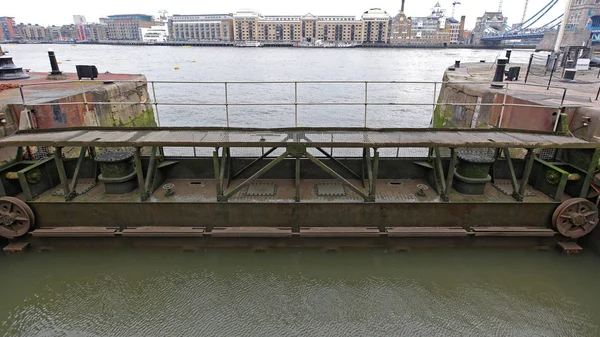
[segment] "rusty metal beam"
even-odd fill
[[[365,201],[372,202],[376,201],[369,194],[355,186],[329,167],[310,154],[310,153],[306,152],[305,154],[308,159],[315,164],[321,168],[335,178],[341,181],[345,185],[353,191],[365,199]]]
[[[249,178],[222,196],[218,201],[226,201],[241,190],[242,188],[246,186],[254,180],[258,178],[265,173],[271,169],[288,156],[288,151],[285,151],[284,153],[268,164],[261,169]]]
[[[226,169],[228,165],[228,148],[222,148],[222,152],[219,177],[219,183],[222,187],[224,191],[226,188],[225,180],[225,175]]]
[[[140,147],[136,147],[134,153],[134,160],[137,177],[138,183],[138,191],[140,196],[140,200],[143,201],[147,200],[146,194],[144,177],[141,159],[141,149]]]
[[[373,181],[372,165],[370,153],[370,148],[367,148],[365,154],[366,152],[365,160],[366,158],[367,178],[368,183],[368,187],[369,195],[372,188],[372,179]]]

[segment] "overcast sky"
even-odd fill
[[[341,0],[334,1],[312,0],[290,1],[268,0],[235,0],[213,1],[202,0],[198,1],[182,0],[105,0],[101,1],[69,0],[1,0],[0,16],[14,16],[17,23],[37,23],[41,25],[58,25],[74,23],[72,18],[74,14],[84,15],[88,22],[97,22],[99,17],[115,14],[141,13],[158,16],[158,10],[165,10],[172,14],[189,14],[232,13],[241,8],[252,8],[266,15],[291,14],[305,14],[309,12],[318,15],[355,15],[358,19],[364,11],[374,7],[383,9],[391,15],[395,15],[401,7],[401,0]],[[481,16],[486,11],[497,11],[499,0],[459,0],[462,4],[456,6],[456,17],[467,15],[467,29],[471,29],[474,25],[477,16]],[[406,0],[406,16],[426,16],[438,0]],[[525,0],[504,0],[503,11],[509,19],[509,24],[521,22]],[[555,18],[563,12],[565,0],[559,0],[558,4],[540,21],[540,25]],[[534,14],[550,0],[529,0],[528,16]],[[451,16],[453,0],[439,0],[441,6],[447,9],[447,16]]]

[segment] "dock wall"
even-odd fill
[[[5,122],[0,131],[2,137],[11,135],[18,131],[21,119],[27,117],[23,111],[28,111],[33,127],[42,129],[85,126],[126,127],[149,127],[156,126],[155,116],[147,88],[146,76],[141,75],[123,75],[128,77],[129,82],[113,82],[108,78],[99,80],[70,83],[42,84],[23,87],[26,105],[23,105],[18,88],[8,90],[0,94],[0,114],[4,114]],[[16,158],[16,149],[2,148],[0,152],[0,165],[5,165],[10,163]],[[137,102],[128,104],[118,104],[126,102]]]

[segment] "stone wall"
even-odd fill
[[[29,112],[34,128],[46,129],[53,128],[87,126],[122,127],[130,126],[145,127],[156,127],[154,112],[147,89],[146,76],[138,75],[132,77],[134,82],[126,82],[96,81],[96,83],[87,82],[84,88],[78,83],[58,83],[54,85],[29,87],[30,93],[26,94]],[[14,134],[18,129],[22,118],[26,118],[21,100],[12,95],[11,99],[0,100],[0,112],[5,114],[6,123],[1,129],[2,136]],[[17,153],[16,148],[1,148],[0,153],[0,165],[5,165],[13,162]]]

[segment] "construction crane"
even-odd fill
[[[529,0],[525,0],[525,1],[524,7],[523,14],[521,22],[522,24],[525,21],[528,5]]]
[[[455,18],[455,13],[456,5],[461,5],[461,3],[462,2],[454,1],[452,5],[453,6],[452,9],[452,16],[450,17]]]

